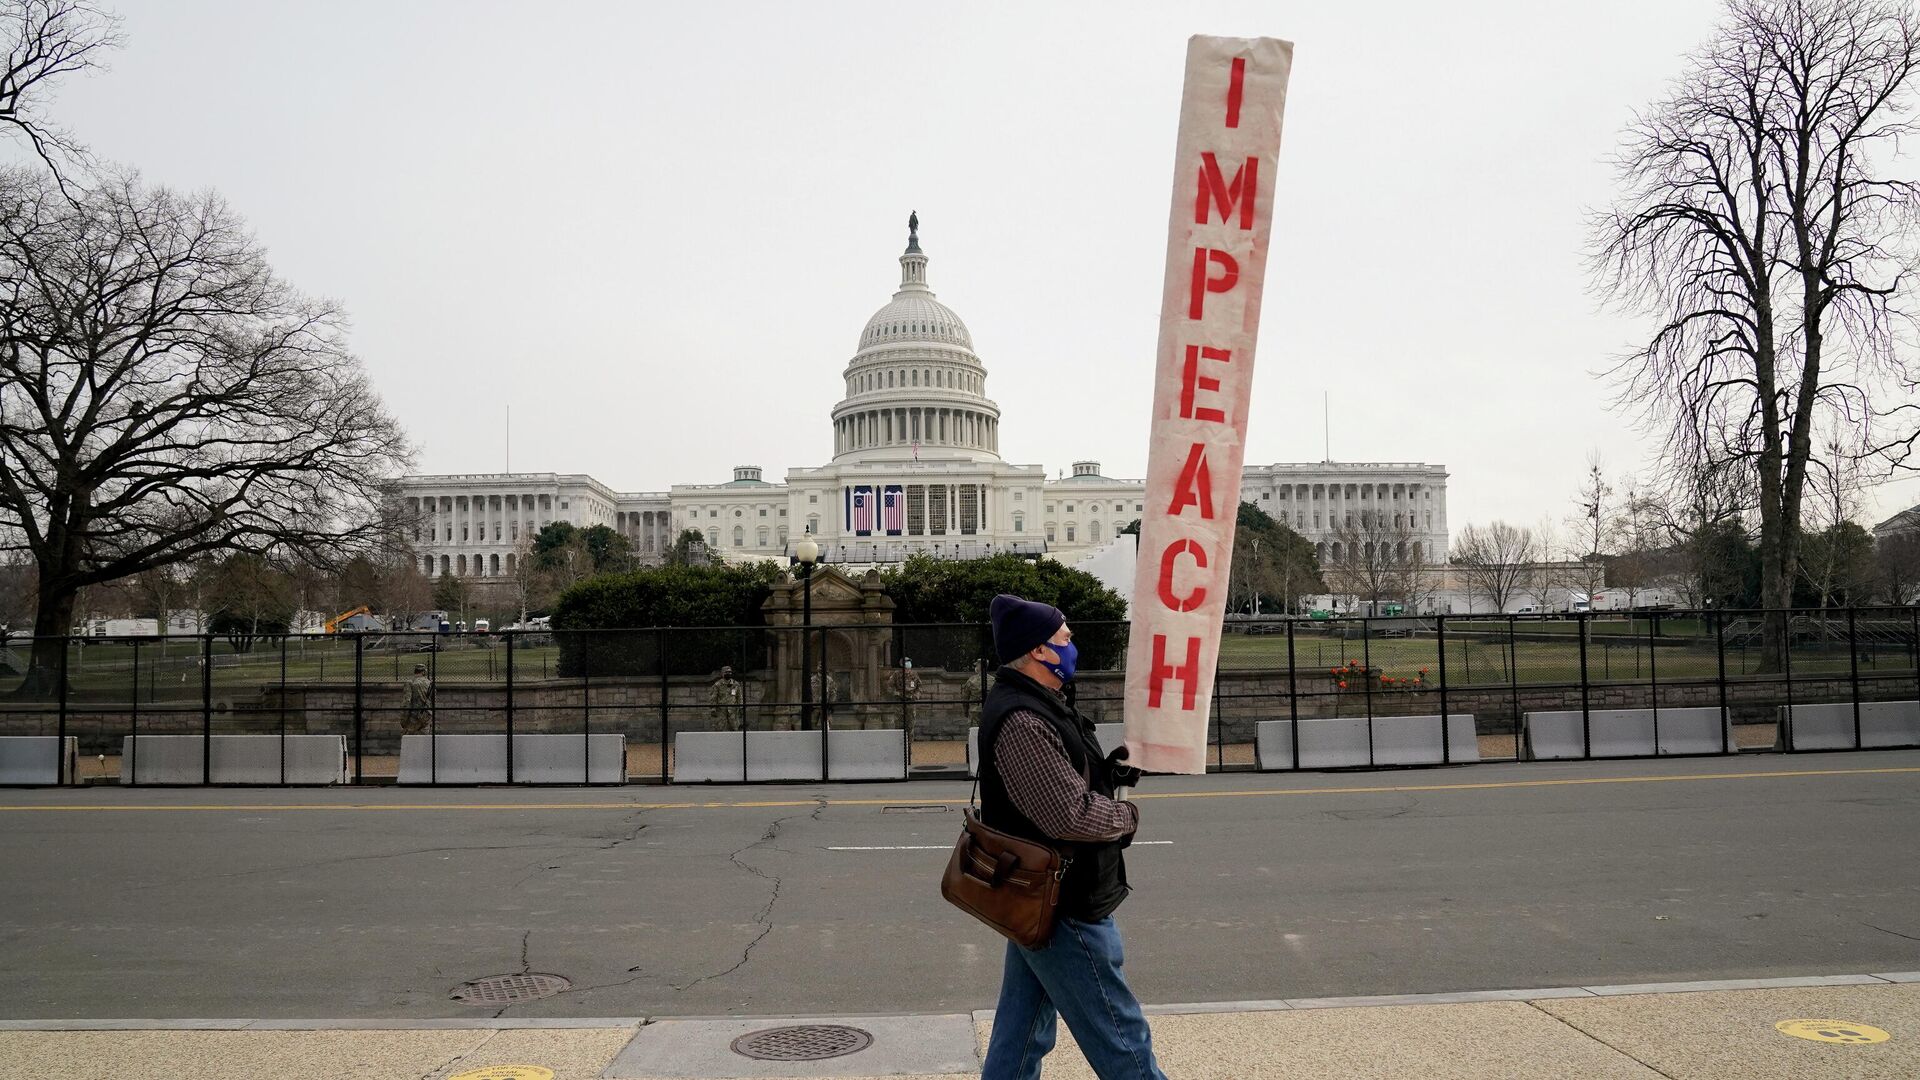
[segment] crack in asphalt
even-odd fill
[[[624,835],[598,836],[592,838],[595,842],[590,846],[570,845],[560,850],[567,853],[607,851],[634,841],[649,825],[638,820],[649,812],[646,808],[630,812],[627,824],[632,826]],[[565,858],[565,855],[548,855],[539,860],[509,886],[509,890],[517,890],[541,872],[561,869],[561,864],[547,864],[550,858]]]
[[[516,974],[524,976],[530,973],[530,966],[529,945],[532,929],[526,929],[523,933],[520,945],[520,969]],[[523,1002],[508,1002],[493,1014],[494,1019],[500,1018],[509,1010],[515,1007]]]
[[[1913,941],[1920,941],[1920,936],[1911,935],[1888,929],[1869,922],[1862,921],[1862,925],[1866,926],[1872,929],[1894,936]]]
[[[772,882],[772,888],[766,903],[755,916],[755,922],[761,924],[761,930],[744,948],[740,959],[726,969],[699,977],[687,983],[673,986],[674,991],[682,993],[704,982],[725,977],[743,968],[750,960],[755,947],[770,934],[773,928],[772,912],[779,899],[783,881],[781,877],[766,872],[741,860],[740,856],[754,848],[769,844],[778,837],[785,822],[802,815],[788,815],[773,820],[759,839],[730,853],[727,857],[734,865],[761,879]],[[816,806],[807,818],[819,822],[827,804],[826,796],[815,796]]]

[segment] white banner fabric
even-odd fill
[[[1195,36],[1189,40],[1176,157],[1143,516],[1132,604],[1124,708],[1129,764],[1154,773],[1204,773],[1209,716],[1230,570],[1265,268],[1272,223],[1274,180],[1293,45],[1283,40]]]

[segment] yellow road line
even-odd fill
[[[57,806],[0,804],[0,812],[144,812],[151,811],[246,812],[297,811],[605,810],[620,811],[691,809],[750,809],[836,806],[967,805],[963,799],[920,799],[904,796],[890,799],[818,799],[685,802],[509,803],[295,804],[223,804]],[[1782,770],[1742,773],[1721,773],[1549,779],[1502,782],[1176,792],[1135,792],[1133,799],[1205,799],[1375,793],[1438,792],[1643,783],[1902,774],[1920,773],[1920,766],[1852,769]]]

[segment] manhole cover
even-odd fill
[[[453,992],[452,998],[471,1004],[484,1005],[502,1005],[548,997],[571,989],[571,982],[562,976],[538,973],[488,977],[464,983]]]
[[[833,1058],[858,1052],[871,1045],[872,1035],[866,1031],[855,1027],[835,1025],[802,1025],[762,1030],[746,1034],[734,1040],[731,1045],[734,1052],[754,1059],[780,1061],[806,1061]]]

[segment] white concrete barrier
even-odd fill
[[[1855,724],[1854,705],[1850,702],[1779,706],[1781,739],[1785,749],[1801,751],[1808,750],[1853,749],[1855,745]],[[1860,749],[1920,746],[1920,701],[1896,701],[1892,702],[1862,702],[1859,706]]]
[[[1731,723],[1718,707],[1658,709],[1589,710],[1591,758],[1604,758],[1719,754],[1733,751]],[[1588,738],[1582,733],[1582,714],[1579,710],[1528,712],[1524,717],[1523,757],[1527,760],[1579,759],[1587,755]]]
[[[822,780],[822,734],[818,731],[753,731],[746,733],[746,779],[750,781]],[[835,738],[849,733],[834,733]]]
[[[1398,716],[1376,716],[1373,721],[1374,765],[1400,765],[1475,762],[1480,760],[1476,723],[1473,714],[1448,714],[1444,724],[1439,714]],[[1443,733],[1448,745],[1447,753],[1442,752]]]
[[[550,734],[516,734],[512,736],[513,765],[511,782],[518,784],[625,784],[625,735],[617,732],[586,735]],[[472,734],[402,735],[399,784],[454,784],[509,783],[506,734]]]
[[[832,730],[828,738],[829,767],[828,776],[832,781],[853,780],[904,780],[907,776],[907,744],[904,729],[873,729],[869,730]]]
[[[745,754],[744,734],[739,732],[681,731],[675,733],[672,781],[678,783],[716,782],[725,783],[739,783],[745,780],[744,768]]]
[[[731,783],[773,781],[821,781],[822,735],[819,731],[771,731],[723,732],[684,731],[675,733],[673,779],[675,783]],[[900,729],[833,730],[828,735],[832,781],[868,779],[904,780],[908,774],[906,734]]]
[[[1095,725],[1096,736],[1101,744],[1103,757],[1125,743],[1125,723],[1103,723]],[[978,776],[979,758],[978,738],[979,727],[969,727],[967,759],[969,776]]]
[[[1312,769],[1437,764],[1449,762],[1478,762],[1480,758],[1474,717],[1470,714],[1449,714],[1444,725],[1439,714],[1401,716],[1375,716],[1372,722],[1372,752],[1370,761],[1368,722],[1365,717],[1312,718],[1300,721],[1299,768]],[[1258,768],[1267,771],[1294,769],[1292,720],[1275,720],[1256,723],[1256,759]],[[1443,731],[1450,750],[1443,753]]]
[[[272,735],[215,734],[207,738],[199,735],[131,735],[122,737],[120,780],[121,784],[197,785],[202,783],[248,785],[328,785],[348,783],[347,742],[345,735],[294,734]]]
[[[59,784],[63,765],[67,784],[77,784],[77,737],[69,736],[62,741],[57,735],[0,737],[0,786],[32,785],[47,786]]]

